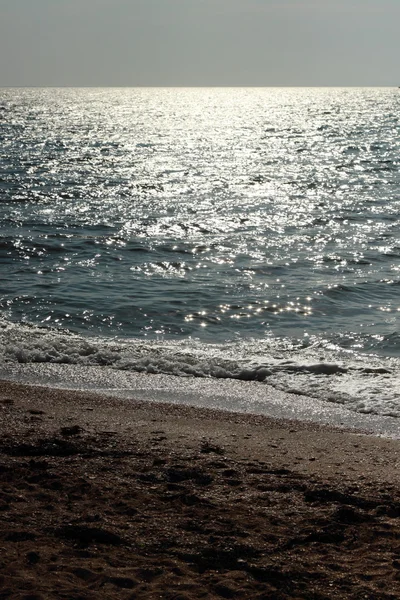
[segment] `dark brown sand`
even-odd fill
[[[166,405],[122,401],[81,393],[64,392],[0,382],[0,599],[167,599],[221,598],[274,599],[400,599],[400,503],[399,442],[307,424]]]

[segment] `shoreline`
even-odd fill
[[[394,599],[400,596],[400,452],[400,441],[313,423],[178,405],[113,398],[87,392],[76,392],[0,381],[1,440],[0,445],[0,596],[6,598],[164,598],[168,599],[217,598],[361,598]]]
[[[362,432],[394,439],[400,439],[400,418],[366,412],[356,412],[342,404],[292,392],[283,391],[264,383],[231,379],[192,377],[181,377],[170,374],[154,374],[115,370],[107,367],[84,367],[44,363],[32,365],[14,365],[6,370],[0,369],[0,380],[54,389],[61,391],[73,391],[85,393],[93,393],[109,398],[114,398],[130,402],[138,400],[154,404],[169,404],[222,411],[234,414],[259,415],[268,418],[302,422]]]

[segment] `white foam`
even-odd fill
[[[0,323],[0,362],[3,374],[15,372],[16,365],[36,365],[36,370],[25,369],[25,374],[37,372],[38,364],[74,366],[76,373],[78,368],[96,367],[96,377],[100,377],[101,369],[123,372],[173,375],[178,378],[208,378],[214,380],[240,380],[244,382],[256,382],[256,386],[268,386],[284,392],[314,399],[326,404],[334,403],[356,413],[400,417],[400,361],[394,358],[387,359],[366,355],[358,355],[335,348],[328,349],[315,346],[307,348],[296,346],[284,340],[273,339],[222,344],[205,344],[195,340],[177,341],[158,341],[122,340],[79,336],[63,330],[41,328],[30,325],[13,324],[4,319]]]

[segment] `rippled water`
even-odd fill
[[[0,255],[1,267],[0,300],[4,340],[4,360],[74,362],[71,332],[79,336],[79,346],[98,349],[78,351],[79,358],[101,354],[100,365],[110,339],[142,349],[129,368],[142,368],[147,359],[154,366],[153,352],[162,353],[164,363],[167,343],[194,353],[209,353],[219,345],[217,354],[225,356],[228,346],[238,361],[257,354],[257,367],[270,368],[266,355],[290,360],[301,351],[317,351],[321,363],[344,352],[374,354],[384,357],[399,357],[400,275],[400,157],[399,90],[390,88],[302,89],[142,89],[0,89]],[[32,323],[41,342],[39,355],[32,351]],[[396,413],[397,395],[392,392],[392,410]]]

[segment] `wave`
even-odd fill
[[[83,336],[64,330],[39,327],[29,324],[13,323],[4,318],[0,322],[0,366],[4,374],[16,364],[33,365],[46,363],[84,367],[107,367],[117,371],[128,371],[140,373],[173,375],[177,377],[196,377],[214,379],[233,379],[271,386],[282,391],[317,399],[324,402],[340,404],[347,409],[360,413],[400,417],[400,359],[357,354],[353,351],[341,349],[331,341],[313,337],[307,343],[285,338],[271,338],[263,340],[234,341],[223,344],[207,344],[194,339],[180,340],[148,340],[136,339],[126,340]]]

